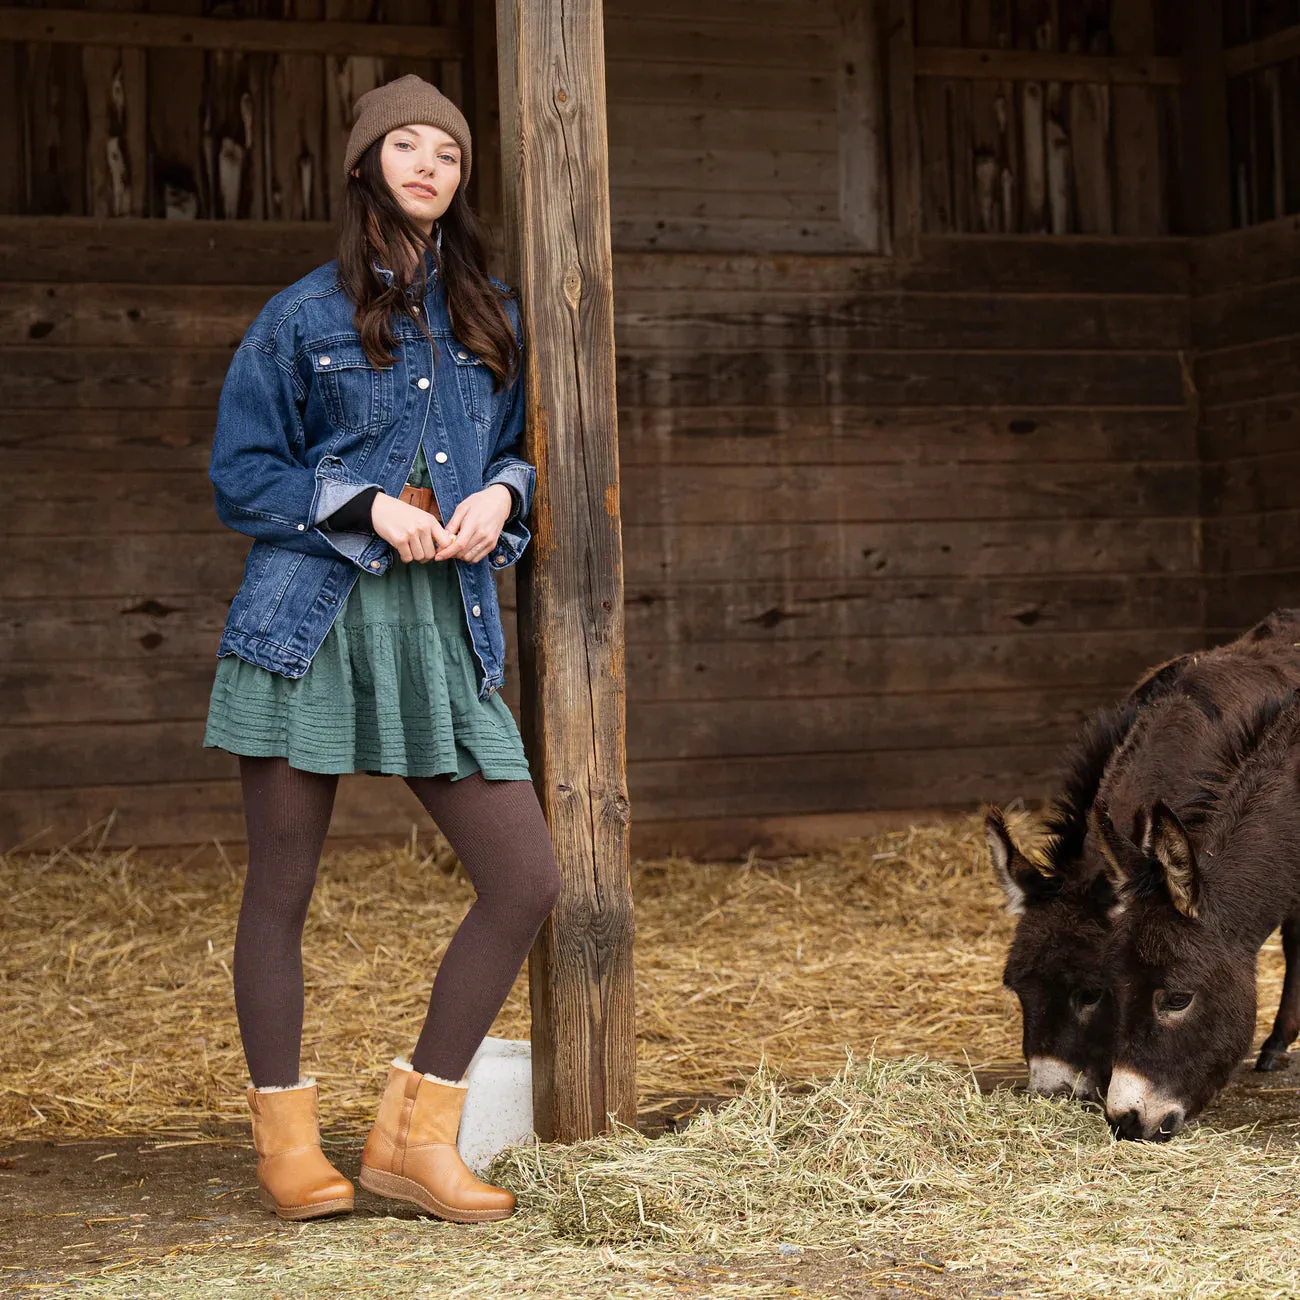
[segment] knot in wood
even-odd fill
[[[567,103],[568,96],[566,91],[562,88],[557,90],[555,97],[558,103],[562,104]]]
[[[576,308],[580,301],[582,289],[582,276],[578,267],[572,266],[566,270],[563,281],[563,288],[565,297],[571,307]]]

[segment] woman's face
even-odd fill
[[[449,134],[436,127],[415,124],[394,129],[385,135],[381,149],[381,163],[385,180],[407,214],[428,234],[434,224],[448,209],[460,184],[461,170],[461,149]]]

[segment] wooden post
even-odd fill
[[[913,258],[918,255],[921,218],[920,147],[917,117],[915,75],[915,38],[913,18],[913,0],[883,0],[885,15],[885,44],[887,64],[892,228],[892,251],[897,258]]]
[[[538,470],[532,555],[519,581],[522,712],[536,783],[564,876],[562,897],[530,957],[535,1117],[542,1138],[569,1142],[606,1130],[609,1116],[631,1125],[635,1119],[632,911],[628,858],[622,586],[603,30],[601,0],[497,0],[506,274],[521,296],[524,323],[529,449]]]
[[[1224,21],[1223,0],[1194,0],[1187,6],[1185,38],[1186,76],[1182,94],[1183,184],[1183,228],[1190,234],[1208,234],[1228,230],[1232,224],[1232,182],[1230,172],[1228,129],[1229,114],[1223,38]]]

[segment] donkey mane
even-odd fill
[[[1052,873],[1066,872],[1079,861],[1088,829],[1089,814],[1108,765],[1138,716],[1139,706],[1126,703],[1117,710],[1100,709],[1086,720],[1066,756],[1066,775],[1063,787],[1044,820],[1045,839],[1042,852]]]
[[[1262,793],[1266,782],[1281,769],[1285,756],[1295,742],[1300,724],[1300,693],[1293,689],[1260,702],[1234,731],[1225,737],[1215,757],[1214,769],[1202,775],[1201,790],[1188,808],[1184,821],[1189,829],[1204,824],[1212,838],[1212,850],[1223,846],[1249,814],[1254,800]]]

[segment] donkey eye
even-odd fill
[[[1190,1006],[1194,998],[1194,994],[1189,992],[1172,992],[1164,990],[1158,990],[1155,995],[1155,1008],[1158,1013],[1167,1013],[1183,1011]]]
[[[1104,990],[1087,988],[1075,991],[1072,996],[1075,1008],[1080,1011],[1085,1011],[1093,1008],[1102,1000]]]

